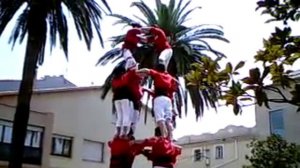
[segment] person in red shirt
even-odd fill
[[[108,147],[109,145],[111,155],[110,159],[110,163],[109,168],[131,168],[135,158],[137,155],[141,154],[142,150],[141,145],[135,145],[134,142],[134,137],[131,139],[125,139],[115,138],[111,141],[108,142]]]
[[[134,59],[133,54],[136,50],[138,47],[138,43],[140,43],[141,42],[143,38],[142,34],[141,25],[137,23],[131,23],[132,29],[128,30],[125,36],[123,45],[122,46],[122,52],[124,60],[126,60],[126,63],[125,68],[128,69],[133,65],[131,64],[136,64],[136,60]]]
[[[131,94],[128,88],[128,79],[125,73],[126,72],[124,68],[122,67],[118,67],[120,68],[115,70],[115,75],[112,80],[113,101],[113,104],[115,108],[116,112],[116,133],[115,137],[119,137],[120,136],[125,138],[129,132],[129,130],[131,123],[131,121],[132,111],[130,99],[131,101]]]
[[[153,167],[154,168],[174,168],[174,166],[177,160],[177,158],[181,153],[181,147],[171,142],[170,140],[163,137],[161,135],[160,129],[157,127],[155,130],[155,137],[150,138],[140,142],[144,148],[143,152],[142,153],[148,160],[152,161]],[[145,147],[149,147],[153,149],[148,149]]]
[[[136,125],[139,120],[141,104],[141,100],[143,95],[141,84],[143,77],[137,73],[138,68],[138,64],[132,64],[127,71],[125,75],[128,80],[128,88],[130,92],[131,95],[132,109],[133,110],[131,120],[132,123],[131,128],[134,134],[135,129]]]
[[[173,52],[172,48],[164,31],[156,25],[153,25],[155,26],[142,28],[142,31],[147,34],[149,34],[148,33],[152,35],[150,38],[147,38],[147,42],[149,43],[153,43],[157,53],[159,54],[158,59],[159,57],[159,63],[163,63],[164,64],[166,69],[168,68],[168,65],[170,61],[173,54]]]
[[[153,69],[146,69],[146,68],[138,70],[138,73],[151,76],[154,82],[154,88],[153,105],[154,115],[157,125],[159,126],[163,136],[165,137],[166,136],[171,139],[172,137],[172,128],[173,130],[172,124],[173,108],[172,110],[173,105],[172,100],[173,102],[173,94],[174,94],[176,90],[177,92],[178,84],[177,80],[170,75],[166,70],[164,64],[158,64],[155,70]],[[165,135],[165,130],[167,130],[167,135]]]

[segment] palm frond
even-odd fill
[[[177,22],[178,25],[180,25],[186,22],[187,20],[187,18],[194,10],[202,8],[200,7],[196,7],[194,8],[189,10],[181,16],[179,20]]]
[[[114,69],[112,70],[111,74],[109,74],[104,83],[102,87],[101,99],[105,99],[107,95],[111,88],[111,83],[113,78],[115,74],[115,72],[118,68],[126,66],[125,65],[125,61],[121,61],[120,63],[116,65]]]
[[[9,21],[11,21],[11,20],[17,11],[25,2],[26,1],[20,0],[1,0],[0,7],[0,36],[1,36],[3,32]]]
[[[111,46],[114,47],[115,47],[119,44],[123,42],[125,38],[125,35],[117,35],[119,36],[114,36],[109,39],[109,41],[113,41],[112,42]]]
[[[100,21],[102,18],[102,12],[104,12],[95,0],[89,0],[83,1],[79,0],[73,1],[75,0],[63,0],[64,3],[67,7],[71,13],[74,20],[75,27],[77,31],[77,33],[80,39],[84,38],[86,44],[88,49],[90,50],[91,44],[93,37],[93,27],[94,27],[97,34],[98,35],[101,46],[103,47],[103,41],[101,33]]]
[[[120,48],[115,48],[107,52],[101,57],[99,59],[96,64],[96,66],[99,65],[103,66],[105,65],[112,60],[113,60],[121,55],[122,55],[122,49]]]
[[[113,25],[120,24],[130,25],[131,23],[136,22],[134,20],[125,16],[118,14],[109,14],[111,15],[107,15],[118,19],[117,21],[113,23]]]
[[[142,1],[140,2],[133,2],[131,6],[137,7],[140,11],[145,17],[148,20],[149,24],[150,25],[157,24],[157,20],[154,14],[150,8]]]
[[[60,3],[53,4],[54,8],[51,9],[49,13],[48,18],[50,30],[50,52],[56,45],[56,36],[58,32],[60,42],[60,46],[61,46],[65,54],[67,59],[68,59],[68,28],[66,16],[64,14],[62,10],[62,7]]]
[[[15,26],[11,34],[9,39],[9,43],[12,43],[12,49],[14,48],[16,40],[20,37],[19,42],[22,43],[26,34],[28,30],[27,24],[29,11],[28,5],[19,16]]]

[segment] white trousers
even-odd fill
[[[133,105],[133,104],[130,100],[129,104],[130,102],[129,106],[131,107],[129,107],[131,111],[130,114],[131,114],[130,119],[131,124],[135,126],[139,121],[140,119],[140,114],[138,110],[134,110]],[[118,116],[116,112],[115,114],[112,114],[112,124],[117,125]]]
[[[159,58],[159,63],[163,63],[164,64],[166,69],[168,68],[168,65],[171,59],[173,54],[173,50],[170,48],[164,50],[160,53]]]
[[[156,122],[161,121],[166,121],[168,119],[172,119],[172,102],[170,98],[166,96],[159,96],[154,99],[153,107],[154,111],[154,114]]]
[[[119,127],[129,127],[131,125],[132,109],[130,105],[130,101],[127,99],[124,99],[120,100],[115,100],[114,103],[116,110],[116,117],[117,115],[116,126]]]

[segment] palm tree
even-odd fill
[[[169,39],[173,49],[173,56],[169,64],[168,70],[174,77],[182,77],[189,72],[191,64],[197,62],[202,63],[202,57],[214,57],[218,59],[225,57],[225,55],[213,49],[209,44],[206,39],[214,39],[229,42],[224,36],[221,26],[213,25],[205,25],[203,24],[190,27],[185,26],[184,24],[187,20],[189,16],[194,10],[199,8],[188,9],[191,2],[191,0],[184,2],[180,0],[177,4],[175,0],[170,0],[168,5],[164,4],[159,0],[156,0],[156,8],[153,10],[142,1],[137,2],[133,2],[131,6],[138,8],[144,17],[135,16],[135,20],[119,14],[111,14],[111,16],[117,18],[116,24],[130,25],[133,22],[139,22],[143,24],[143,26],[150,26],[155,24],[164,30]],[[203,113],[204,105],[216,107],[216,103],[218,91],[211,89],[207,89],[199,91],[199,88],[194,86],[188,86],[186,82],[186,87],[188,91],[195,109],[196,118],[200,117]],[[151,46],[145,45],[139,48],[134,54],[135,57],[142,67],[152,68],[157,59],[157,55],[155,55]],[[120,59],[120,48],[114,48],[113,50],[109,51],[98,60],[97,64],[106,65],[107,63],[116,61]],[[177,96],[179,101],[177,101],[178,109],[181,115],[181,109],[183,97],[185,106],[187,103],[186,90],[183,95],[178,92]],[[103,99],[110,88],[110,82],[113,75],[113,71],[105,81],[103,94],[102,95]],[[115,47],[124,40],[124,35],[113,36],[110,40],[113,42],[113,47]],[[185,112],[187,112],[187,108],[185,108]]]
[[[94,0],[22,0],[0,0],[0,36],[9,22],[21,7],[25,6],[25,8],[19,16],[11,35],[10,42],[12,42],[13,46],[18,39],[22,42],[26,34],[28,36],[22,79],[19,90],[16,110],[14,118],[13,132],[9,168],[21,168],[24,148],[23,148],[29,116],[30,104],[32,93],[33,82],[36,75],[37,66],[42,65],[44,58],[44,54],[47,36],[47,28],[49,28],[50,45],[52,49],[56,43],[58,34],[60,44],[67,58],[68,56],[68,29],[67,18],[64,13],[63,7],[66,7],[72,15],[77,32],[80,39],[84,39],[88,49],[90,48],[93,37],[93,29],[94,27],[102,45],[103,46],[102,36],[100,30],[100,22],[104,9],[106,9],[110,12],[110,8],[105,0],[100,1],[106,8],[103,8]]]

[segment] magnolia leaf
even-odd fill
[[[231,63],[228,62],[226,65],[226,69],[225,67],[227,73],[231,73],[232,71],[232,67]]]
[[[235,115],[238,115],[241,111],[241,107],[237,102],[233,104],[233,110]]]
[[[243,61],[241,61],[235,66],[234,71],[235,71],[241,68],[245,65],[245,62]]]
[[[242,79],[243,82],[247,84],[254,84],[255,83],[250,77],[246,77]]]
[[[250,69],[249,72],[250,77],[253,82],[258,83],[258,82],[260,78],[260,72],[259,68],[252,68],[254,69]]]

